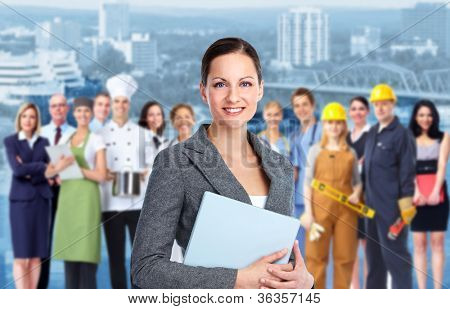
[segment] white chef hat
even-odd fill
[[[118,96],[122,96],[127,97],[129,101],[132,96],[136,91],[138,87],[136,80],[131,76],[127,74],[118,74],[108,79],[106,83],[106,87],[112,99]]]

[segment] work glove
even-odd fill
[[[310,241],[314,241],[318,240],[321,236],[321,235],[325,230],[321,225],[315,222],[313,217],[305,212],[300,218],[300,223],[309,233],[309,239]]]
[[[316,241],[320,239],[322,233],[325,232],[325,229],[319,224],[315,222],[313,222],[309,231],[309,240],[312,242]]]
[[[412,197],[405,197],[398,200],[398,205],[400,210],[401,216],[403,220],[406,224],[410,224],[414,217],[416,213],[416,209],[414,205],[413,206],[413,201]]]

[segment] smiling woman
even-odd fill
[[[309,288],[313,286],[313,279],[306,268],[296,242],[290,264],[273,264],[287,253],[286,249],[260,258],[248,267],[242,269],[194,267],[170,261],[172,245],[175,239],[184,250],[187,246],[204,192],[209,191],[249,204],[253,201],[260,207],[285,215],[291,215],[293,202],[293,167],[285,157],[264,146],[257,136],[247,130],[247,123],[252,118],[263,95],[263,83],[260,62],[255,49],[247,42],[238,38],[224,38],[213,43],[206,51],[202,61],[200,93],[204,103],[208,105],[212,116],[212,124],[202,125],[192,137],[159,153],[154,164],[137,229],[132,253],[131,274],[133,284],[140,288]]]
[[[13,274],[16,288],[36,288],[41,270],[40,259],[48,256],[49,244],[48,232],[50,209],[51,191],[45,175],[49,161],[45,148],[49,143],[47,139],[39,136],[40,126],[40,115],[37,106],[32,103],[25,103],[19,108],[15,122],[16,133],[5,138],[4,143],[8,162],[12,172],[11,186],[9,195],[10,209],[10,219],[13,253],[14,253]]]
[[[59,195],[55,223],[54,259],[64,260],[65,288],[96,288],[96,271],[100,258],[100,242],[101,234],[99,226],[101,218],[100,201],[100,193],[98,183],[104,181],[106,177],[106,169],[105,146],[100,136],[89,131],[89,125],[93,115],[93,101],[84,97],[79,97],[74,100],[74,114],[77,124],[77,128],[74,134],[68,140],[73,157],[83,174],[83,178],[63,180]]]

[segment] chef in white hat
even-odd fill
[[[112,119],[99,131],[106,145],[106,150],[108,174],[108,180],[102,184],[102,215],[109,258],[111,284],[113,288],[127,288],[128,278],[125,265],[126,232],[128,228],[131,243],[133,240],[145,193],[145,173],[146,169],[143,163],[145,155],[143,152],[145,148],[142,142],[151,132],[140,127],[129,119],[129,113],[132,95],[136,92],[138,86],[132,75],[120,74],[107,79],[106,87],[111,96]],[[121,195],[113,194],[113,187],[115,175],[126,170],[137,172],[141,175],[140,195]]]

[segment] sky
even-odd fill
[[[419,1],[415,0],[321,0],[229,0],[222,1],[206,0],[128,0],[132,9],[135,7],[152,7],[201,8],[209,9],[226,8],[251,7],[257,7],[262,8],[273,7],[312,6],[336,7],[384,8],[397,8],[412,7],[418,2],[435,2],[444,3],[450,1],[428,0],[423,0]],[[82,9],[97,9],[101,0],[79,0],[75,1],[59,0],[0,0],[0,10],[3,3],[13,6],[18,5],[26,5],[52,7]],[[117,0],[106,0],[109,1],[119,1]]]

